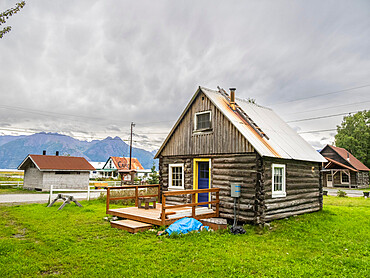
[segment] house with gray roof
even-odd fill
[[[154,158],[159,158],[160,185],[162,191],[214,188],[219,188],[220,200],[219,209],[221,217],[233,219],[235,210],[239,220],[258,224],[299,214],[317,211],[322,208],[322,186],[320,176],[321,164],[327,160],[319,153],[278,116],[273,110],[242,99],[235,98],[235,89],[231,89],[229,94],[223,89],[212,90],[204,87],[199,87],[182,113]],[[209,202],[212,195],[205,193],[198,193],[196,202]],[[168,200],[174,203],[190,202],[189,197],[185,195]],[[239,198],[234,198],[237,194],[241,194]],[[231,190],[236,188],[240,190]]]

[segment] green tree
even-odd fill
[[[337,133],[335,137],[335,145],[346,149],[354,155],[358,159],[368,167],[370,167],[370,110],[368,111],[365,110],[349,116],[344,117],[343,121],[340,126],[337,126]]]
[[[148,183],[151,184],[159,184],[159,176],[156,170],[156,168],[154,164],[153,165],[152,169],[151,167],[151,172],[148,179]]]
[[[4,24],[5,24],[7,19],[14,14],[15,14],[21,10],[25,5],[26,4],[25,1],[21,1],[19,4],[18,2],[14,8],[11,8],[3,12],[0,12],[0,26]],[[0,38],[4,38],[2,37],[7,33],[11,31],[11,26],[7,26],[1,29],[0,30]]]

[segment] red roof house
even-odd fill
[[[29,154],[18,167],[19,170],[24,170],[24,188],[45,191],[49,191],[52,184],[54,188],[61,189],[86,189],[89,184],[89,177],[90,171],[94,171],[95,169],[84,157],[77,157],[53,155],[37,155]]]
[[[329,162],[324,163],[323,176],[324,180],[323,182],[324,186],[330,187],[334,186],[353,187],[367,187],[369,184],[369,173],[370,169],[366,166],[349,152],[346,149],[337,147],[330,145],[326,145],[320,152]]]

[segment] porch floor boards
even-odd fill
[[[174,209],[168,208],[166,210],[166,214],[169,212],[176,212],[172,215],[169,215],[169,219],[166,219],[165,223],[163,223],[160,217],[162,207],[160,203],[158,203],[155,209],[150,209],[146,210],[141,208],[134,207],[130,207],[114,209],[108,209],[107,214],[131,220],[133,220],[160,226],[163,225],[168,225],[184,217],[191,217],[191,207],[175,208]],[[216,217],[216,212],[210,209],[206,209],[205,207],[196,207],[196,219],[202,219]],[[186,215],[190,213],[190,215]]]

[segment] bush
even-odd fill
[[[337,197],[347,197],[347,193],[345,191],[339,190],[337,192]]]

